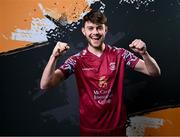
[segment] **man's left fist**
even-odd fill
[[[146,48],[146,44],[140,39],[136,39],[130,44],[129,45],[129,46],[133,51],[138,53],[142,55],[146,53],[147,49]]]

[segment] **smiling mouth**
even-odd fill
[[[94,37],[89,37],[93,40],[100,40],[101,36],[96,37],[98,36]]]

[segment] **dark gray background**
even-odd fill
[[[40,91],[39,84],[42,72],[55,45],[54,40],[58,41],[59,40],[68,42],[71,46],[71,48],[66,55],[59,60],[58,64],[60,64],[68,57],[84,48],[86,44],[85,40],[80,31],[80,24],[77,29],[71,32],[60,26],[55,30],[63,30],[67,33],[62,38],[60,34],[55,37],[52,37],[52,32],[47,35],[49,41],[42,43],[35,43],[30,47],[16,51],[0,54],[0,60],[1,64],[0,69],[1,74],[0,79],[0,135],[79,135],[78,93],[76,88],[74,76],[72,76],[67,80],[48,92]],[[124,95],[129,115],[142,114],[157,109],[179,106],[180,102],[179,84],[180,70],[180,14],[180,0],[156,0],[148,5],[144,4],[138,6],[136,2],[132,4],[124,3],[119,4],[119,1],[113,0],[109,0],[105,1],[102,1],[106,6],[104,11],[108,18],[109,31],[106,38],[106,42],[109,44],[128,49],[128,44],[136,38],[140,38],[146,42],[149,52],[156,60],[160,66],[162,72],[162,76],[158,78],[150,78],[139,73],[128,70],[126,71],[125,80],[125,88]],[[97,9],[102,5],[98,2],[92,5],[92,9]]]

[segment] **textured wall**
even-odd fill
[[[136,72],[127,71],[125,79],[125,90],[124,95],[130,118],[131,125],[127,131],[129,135],[133,134],[148,135],[161,135],[175,133],[174,135],[180,135],[177,123],[171,118],[177,116],[173,114],[179,113],[180,95],[178,88],[179,87],[180,65],[179,58],[180,54],[179,42],[180,44],[180,0],[170,0],[166,1],[160,0],[93,0],[28,0],[24,1],[18,0],[7,0],[5,1],[0,1],[0,63],[1,61],[0,71],[1,75],[0,80],[0,135],[78,135],[79,124],[78,101],[78,94],[73,76],[58,86],[46,92],[42,92],[39,87],[40,77],[54,46],[57,41],[64,41],[70,43],[71,47],[69,51],[57,64],[61,64],[66,58],[84,48],[87,45],[80,31],[81,26],[82,16],[91,9],[101,9],[108,17],[109,31],[106,38],[106,43],[128,49],[128,44],[135,38],[141,38],[147,43],[148,49],[152,56],[156,59],[160,66],[163,74],[160,78],[152,79]],[[168,121],[168,118],[171,124],[168,125],[162,121]],[[173,111],[169,111],[168,107],[175,107]],[[133,130],[133,125],[139,130]],[[167,109],[167,113],[163,112]]]

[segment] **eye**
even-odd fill
[[[97,29],[99,30],[103,30],[103,27],[102,26],[98,26]]]
[[[87,29],[90,31],[94,30],[93,29],[93,27],[88,27]]]

